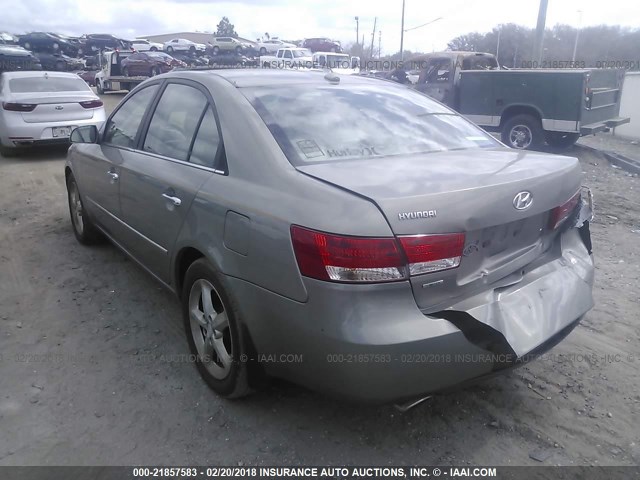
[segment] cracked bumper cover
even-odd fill
[[[233,289],[254,300],[241,305],[242,316],[257,352],[271,359],[261,365],[268,374],[287,379],[314,389],[354,400],[379,403],[405,400],[466,383],[528,360],[552,347],[572,330],[593,305],[592,291],[594,270],[588,239],[588,221],[591,217],[590,196],[583,196],[582,210],[575,215],[573,226],[560,234],[553,247],[529,266],[521,280],[510,286],[497,289],[491,287],[452,306],[446,312],[425,314],[418,309],[408,282],[378,285],[344,285],[304,278],[308,293],[307,303],[295,302],[239,279],[228,277]],[[452,312],[461,312],[473,321],[451,321],[446,318]],[[299,355],[295,361],[281,361],[283,354]]]

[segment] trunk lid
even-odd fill
[[[91,92],[59,92],[46,94],[30,93],[12,93],[10,102],[36,104],[34,111],[21,113],[23,120],[27,123],[41,123],[73,121],[91,119],[95,109],[82,107],[79,102],[99,99]]]
[[[466,236],[463,257],[458,268],[410,277],[418,307],[424,310],[435,311],[448,307],[453,301],[500,281],[506,285],[517,282],[522,273],[522,269],[549,248],[555,234],[547,228],[551,210],[569,200],[581,187],[581,170],[578,159],[547,154],[500,149],[438,152],[417,156],[379,159],[329,162],[296,167],[301,172],[369,199],[377,204],[396,236],[463,232]],[[519,210],[514,207],[514,199],[519,192],[530,192],[533,202],[527,209]]]

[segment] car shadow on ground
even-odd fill
[[[5,164],[20,163],[31,163],[55,160],[63,160],[66,156],[69,146],[70,145],[56,145],[54,146],[39,146],[21,149],[15,151],[8,157],[0,155],[0,162]]]

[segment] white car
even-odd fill
[[[163,44],[149,41],[144,39],[137,39],[132,42],[132,48],[139,52],[150,51],[163,51]]]
[[[176,38],[164,43],[164,50],[169,53],[176,51],[187,51],[194,52],[199,51],[204,52],[206,48],[205,44],[196,43],[186,39],[180,38]]]
[[[99,127],[106,119],[103,103],[100,99],[84,81],[74,73],[31,71],[16,71],[0,73],[0,151],[5,156],[10,155],[20,148],[42,144],[68,144],[71,131],[78,126],[95,125]]]
[[[271,54],[277,52],[278,49],[283,48],[294,48],[297,46],[293,44],[285,42],[281,40],[272,38],[272,39],[267,40],[257,43],[257,47],[259,51],[260,55],[265,55],[269,52]]]

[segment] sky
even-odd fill
[[[374,21],[377,16],[377,31],[381,31],[382,54],[398,52],[400,44],[402,0],[238,0],[234,1],[198,0],[108,0],[99,2],[84,0],[0,0],[0,30],[18,34],[30,31],[50,31],[70,35],[80,35],[86,33],[109,33],[129,39],[149,35],[189,31],[214,31],[221,16],[228,16],[240,36],[254,40],[268,32],[272,36],[294,40],[310,37],[325,36],[340,40],[344,46],[356,42],[356,26],[355,15],[359,17],[360,39],[364,33],[365,45],[370,45]],[[537,20],[539,0],[406,0],[405,30],[441,18],[430,25],[405,32],[404,49],[415,51],[428,51],[445,49],[448,41],[456,36],[473,31],[487,32],[500,23],[514,23],[534,27]],[[640,28],[640,1],[634,0],[549,0],[547,27],[561,23],[578,26],[582,17],[581,26],[604,24]],[[379,37],[376,32],[375,42],[377,47]]]

